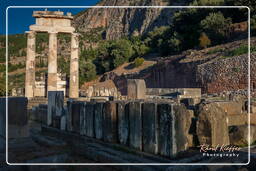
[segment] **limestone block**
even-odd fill
[[[0,136],[3,137],[7,137],[5,136],[6,132],[6,98],[0,98]]]
[[[88,89],[87,97],[92,97],[93,93],[93,87],[91,86],[89,86]]]
[[[85,119],[84,117],[85,121],[85,135],[89,137],[94,137],[94,104],[90,102],[88,103],[86,103],[85,108]]]
[[[28,123],[28,118],[27,105],[28,101],[27,98],[23,97],[9,97],[8,100],[8,138],[14,138],[25,137],[29,136]]]
[[[168,157],[170,157],[174,156],[177,152],[176,140],[175,135],[175,116],[172,104],[158,104],[157,108],[158,118],[159,131],[158,136],[158,148],[159,154]]]
[[[28,121],[27,104],[28,102],[27,98],[23,97],[8,97],[8,124],[24,126],[25,125],[27,125]]]
[[[109,142],[117,142],[117,116],[116,107],[116,103],[114,102],[109,101],[104,104],[103,115],[103,137],[104,141]]]
[[[143,151],[150,153],[157,154],[158,152],[158,137],[157,133],[158,135],[157,129],[158,131],[157,116],[157,104],[155,103],[144,103],[143,106],[143,125],[142,131],[143,137]]]
[[[79,134],[81,130],[81,125],[79,125],[83,122],[80,122],[80,120],[81,110],[82,110],[84,105],[83,102],[75,101],[73,101],[71,105],[71,131],[72,131]]]
[[[54,123],[56,123],[55,127],[56,125],[59,129],[60,124],[60,120],[63,115],[64,99],[64,95],[63,91],[48,91],[48,109],[47,124],[48,126],[52,126],[54,121]]]
[[[199,112],[197,126],[197,134],[200,144],[206,144],[211,146],[215,146],[219,144],[229,145],[228,127],[227,118],[227,114],[216,102],[212,102],[212,103],[205,104],[201,104],[199,108]]]
[[[252,143],[256,141],[256,125],[251,125],[250,130],[250,142],[248,142],[248,124],[245,125],[233,126],[230,128],[229,139],[230,137],[230,144],[239,146],[244,145],[252,144]]]
[[[142,115],[141,106],[141,102],[130,102],[129,105],[129,124],[130,122],[129,129],[129,145],[134,148],[140,150],[142,150]]]
[[[120,103],[119,101],[117,105],[118,121],[118,136],[120,144],[127,145],[128,145],[129,128],[129,110],[128,106],[124,101],[120,101]]]
[[[127,95],[129,99],[145,99],[146,97],[146,85],[144,80],[140,79],[128,79],[127,82]]]
[[[81,135],[86,135],[86,102],[81,102],[81,105],[79,117],[80,127],[79,126],[80,130],[79,132],[80,134]]]
[[[95,137],[98,139],[102,139],[103,137],[103,107],[104,103],[97,103],[95,104],[95,108],[94,113],[95,111],[94,127]]]
[[[185,106],[182,104],[173,104],[173,110],[175,117],[175,136],[176,142],[177,152],[184,151],[186,150],[193,145],[193,136],[190,131],[191,129],[192,124],[192,120],[194,116],[194,114],[192,110],[187,110]]]
[[[230,101],[226,102],[216,102],[217,105],[224,110],[227,114],[228,115],[232,115],[241,114],[242,112],[243,104],[240,102],[233,101]]]

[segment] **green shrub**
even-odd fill
[[[205,33],[209,36],[210,40],[214,40],[215,43],[220,43],[227,39],[229,37],[230,33],[230,29],[232,22],[231,18],[225,18],[221,12],[216,12],[218,13],[211,13],[204,19],[200,22],[201,27]]]
[[[200,44],[199,42],[199,44],[201,48],[205,48],[211,44],[211,41],[205,33],[202,33],[199,39]]]
[[[135,59],[134,62],[134,67],[138,67],[142,65],[144,62],[144,58],[139,57]]]
[[[96,77],[96,67],[93,63],[89,62],[87,62],[84,60],[80,60],[79,66],[79,70],[80,74],[79,75],[79,79],[80,85],[87,81],[90,81],[95,79]]]

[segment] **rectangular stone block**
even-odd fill
[[[119,143],[124,145],[128,145],[129,129],[129,105],[127,105],[123,100],[122,102],[118,102],[117,105],[118,121],[118,137]]]
[[[84,117],[85,121],[85,135],[89,137],[93,137],[95,136],[94,131],[94,103],[88,102],[87,104],[86,102],[85,109],[85,119]]]
[[[27,105],[28,101],[27,98],[23,97],[8,97],[8,123],[14,125],[21,125],[19,126],[27,125],[28,121]]]
[[[53,124],[53,119],[59,120],[62,115],[63,115],[64,99],[64,95],[63,91],[48,91],[48,109],[47,124],[48,126],[52,126]],[[58,123],[61,121],[57,121],[54,123]]]
[[[28,118],[27,105],[28,101],[27,98],[23,97],[9,97],[8,100],[8,138],[14,138],[27,137],[29,136],[28,123]]]
[[[144,80],[142,79],[128,79],[127,82],[127,95],[128,99],[145,99],[146,97],[146,85]]]
[[[104,103],[103,116],[103,140],[107,142],[117,142],[117,120],[116,103],[114,102],[109,102],[111,101]]]
[[[175,136],[175,126],[174,122],[175,120],[175,116],[173,110],[173,106],[170,104],[158,104],[157,108],[158,118],[159,131],[158,136],[158,148],[159,154],[167,157],[171,157],[175,155],[177,151]]]
[[[80,135],[86,135],[86,102],[81,102],[80,115],[79,114],[80,119],[79,117],[80,127],[79,127],[80,129]]]
[[[143,124],[142,130],[143,140],[143,151],[150,153],[157,154],[158,150],[158,137],[157,132],[158,128],[157,117],[157,104],[155,103],[144,103],[143,106],[142,118]]]
[[[103,107],[104,103],[96,103],[94,109],[95,115],[94,113],[95,117],[94,122],[94,127],[95,137],[98,139],[102,139],[103,137]]]
[[[142,150],[142,115],[141,106],[141,102],[130,102],[129,105],[129,124],[130,122],[129,131],[129,145],[133,148],[140,150]]]
[[[73,101],[71,105],[71,131],[75,132],[80,134],[81,129],[80,127],[81,121],[80,123],[80,118],[81,110],[82,110],[84,105],[83,102],[75,101]]]
[[[2,137],[6,137],[6,98],[0,98],[0,136]]]
[[[243,104],[241,102],[229,101],[227,102],[216,102],[217,105],[224,110],[227,114],[228,115],[234,115],[241,114],[242,112]]]

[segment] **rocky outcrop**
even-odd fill
[[[86,32],[91,30],[95,28],[103,28],[105,37],[107,39],[114,39],[133,34],[138,35],[151,31],[155,27],[170,25],[172,17],[175,10],[171,9],[149,8],[93,8],[80,13],[74,18],[73,24],[79,32]],[[103,0],[96,5],[101,6],[161,6],[170,5],[169,1],[159,0],[145,0],[141,1],[133,0],[128,1],[122,0]],[[170,4],[176,5],[180,5],[185,4],[188,0],[177,1],[177,2],[174,1]]]

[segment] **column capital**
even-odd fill
[[[26,34],[35,34],[37,32],[33,31],[25,31]]]

